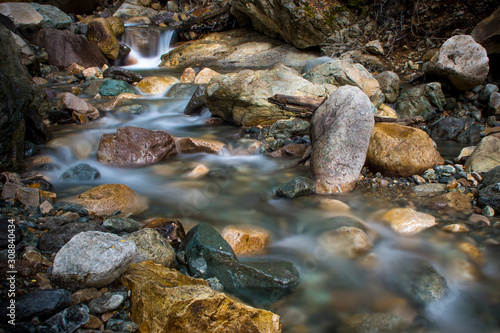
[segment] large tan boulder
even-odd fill
[[[467,160],[464,167],[467,172],[487,172],[500,165],[500,137],[493,135],[489,135],[482,139],[476,147],[471,155]]]
[[[86,207],[91,211],[98,215],[105,216],[111,215],[119,210],[121,213],[125,213],[139,214],[145,211],[148,207],[147,199],[139,195],[128,186],[121,184],[105,184],[93,188],[66,201],[80,204]]]
[[[221,332],[219,333],[248,332],[276,333],[281,332],[281,325],[279,316],[271,312],[251,307],[233,300],[224,294],[211,289],[204,280],[191,278],[183,275],[177,271],[156,265],[151,262],[145,262],[138,264],[132,264],[122,279],[123,285],[131,291],[131,319],[139,325],[138,333],[159,333],[163,332],[178,333],[188,332],[192,333]]]
[[[96,18],[91,20],[88,24],[88,28],[87,39],[92,43],[99,47],[99,48],[106,57],[112,60],[116,60],[118,56],[119,50],[119,42],[111,26],[105,18]]]
[[[366,159],[366,163],[371,170],[380,172],[385,175],[397,177],[406,177],[414,175],[419,175],[428,169],[436,165],[443,164],[444,160],[434,146],[434,142],[426,133],[421,130],[406,126],[390,123],[376,123],[371,137]]]
[[[173,85],[180,82],[177,78],[169,76],[150,76],[143,79],[139,82],[137,86],[143,93],[152,94],[159,94],[164,93]]]
[[[237,73],[222,74],[213,77],[205,92],[207,106],[213,114],[238,125],[250,126],[271,124],[280,119],[287,119],[296,116],[295,112],[284,110],[277,105],[268,102],[268,98],[277,94],[315,97],[324,96],[328,93],[324,87],[318,84],[314,84],[304,79],[293,69],[283,66],[279,66],[270,70],[262,70],[254,71],[248,70]]]

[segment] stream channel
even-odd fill
[[[185,115],[184,110],[190,97],[180,98],[150,95],[123,103],[144,105],[145,111],[139,114],[102,113],[101,118],[83,125],[53,126],[55,141],[41,149],[43,154],[51,157],[62,168],[42,172],[53,184],[59,200],[78,194],[98,185],[116,183],[125,184],[149,199],[151,208],[136,220],[161,216],[180,220],[187,229],[202,221],[208,222],[220,231],[225,225],[248,224],[263,227],[271,233],[272,243],[260,257],[282,259],[293,262],[300,274],[301,284],[292,294],[275,302],[253,305],[271,310],[281,316],[283,332],[336,332],[349,317],[351,322],[363,318],[372,324],[373,332],[380,332],[375,328],[383,322],[392,329],[383,332],[499,332],[500,301],[500,265],[498,256],[485,251],[483,264],[473,263],[481,277],[473,279],[462,278],[465,273],[456,263],[473,261],[455,245],[464,240],[472,242],[481,248],[481,242],[488,236],[480,231],[463,235],[446,233],[434,228],[410,237],[404,237],[373,221],[371,217],[378,210],[405,206],[409,199],[403,190],[395,200],[389,200],[375,188],[371,191],[356,190],[348,194],[331,197],[342,201],[352,207],[348,213],[320,209],[322,196],[307,196],[291,200],[274,197],[274,189],[296,176],[309,176],[309,167],[286,168],[296,160],[270,157],[259,154],[242,156],[233,153],[240,147],[246,148],[254,141],[238,138],[239,128],[228,124],[217,126],[204,125],[210,114],[207,109],[199,115]],[[224,141],[226,148],[219,155],[199,154],[179,155],[174,158],[151,166],[125,169],[103,165],[96,161],[96,152],[101,134],[112,133],[125,125],[165,131],[172,135]],[[370,254],[354,259],[343,259],[330,255],[318,241],[318,236],[342,222],[365,224],[372,242]],[[131,40],[125,40],[140,63],[125,67],[144,75],[167,75],[180,77],[180,72],[158,67],[160,55],[168,51],[171,32],[167,31],[162,34],[162,45],[148,58],[138,53]],[[419,304],[414,300],[420,289],[433,288],[432,278],[414,269],[422,266],[421,261],[430,264],[446,281],[447,293],[436,302]],[[80,163],[86,163],[98,169],[102,177],[90,182],[69,182],[60,178],[63,171]],[[434,215],[438,222],[456,223],[467,220],[467,215],[426,212]],[[208,177],[192,180],[184,176],[199,164],[205,164],[211,171]],[[59,84],[48,86],[58,91],[71,91],[71,85]],[[92,96],[85,96],[94,104]]]

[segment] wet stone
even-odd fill
[[[130,321],[126,321],[114,319],[111,319],[107,321],[106,325],[106,329],[108,330],[112,330],[116,332],[128,332],[133,333],[137,331],[139,327],[135,322]]]
[[[116,292],[118,293],[107,292],[101,296],[94,299],[90,301],[88,305],[90,314],[102,314],[109,311],[113,311],[120,307],[123,304],[127,297],[127,292]]]
[[[133,219],[129,218],[113,218],[105,220],[101,226],[102,227],[108,231],[114,233],[126,232],[129,233],[134,232],[140,229],[141,226],[138,223],[138,222]]]
[[[100,174],[98,170],[85,163],[81,163],[64,172],[61,177],[65,180],[82,181],[90,181],[99,178]]]
[[[285,184],[279,187],[275,192],[278,197],[294,198],[296,197],[309,195],[313,193],[314,189],[314,183],[311,179],[304,177],[296,177]]]
[[[62,333],[73,332],[82,326],[86,324],[89,320],[88,307],[80,305],[75,305],[64,310],[55,315],[37,327],[37,333]]]
[[[170,244],[173,248],[177,248],[181,243],[184,239],[186,234],[183,226],[181,222],[177,220],[171,220],[163,218],[159,218],[149,221],[143,228],[150,228],[154,229],[160,233]]]
[[[88,215],[88,211],[85,206],[75,203],[66,202],[60,201],[62,202],[58,202],[53,205],[54,210],[58,211],[67,212],[74,212],[80,215],[81,216],[86,216]]]

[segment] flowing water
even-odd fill
[[[456,244],[463,240],[474,243],[483,250],[484,240],[491,236],[480,230],[462,235],[443,233],[434,228],[412,237],[401,237],[371,218],[380,209],[403,206],[412,200],[410,194],[404,191],[396,196],[397,200],[390,200],[376,187],[370,192],[358,190],[345,195],[328,197],[312,196],[291,200],[274,198],[273,192],[276,187],[298,175],[309,176],[308,167],[286,168],[295,160],[270,158],[259,154],[242,156],[235,153],[240,147],[247,148],[252,140],[236,138],[239,128],[230,125],[208,126],[203,123],[210,115],[207,109],[200,115],[188,116],[183,113],[189,98],[170,98],[162,96],[149,96],[125,103],[145,105],[146,111],[140,114],[105,113],[100,119],[84,125],[58,126],[54,128],[56,140],[42,150],[62,168],[45,172],[60,200],[98,185],[108,183],[123,183],[149,198],[151,208],[137,219],[160,216],[179,219],[188,228],[201,221],[209,222],[220,230],[228,224],[248,224],[260,226],[270,231],[273,243],[261,257],[286,259],[294,263],[300,272],[301,284],[295,292],[285,298],[269,304],[256,304],[278,313],[282,318],[283,332],[350,332],[341,323],[356,314],[370,314],[375,318],[380,313],[398,316],[411,325],[393,327],[383,332],[498,332],[500,309],[500,267],[497,255],[486,252],[483,264],[476,262],[459,250]],[[198,154],[180,155],[170,160],[148,167],[124,169],[102,165],[96,161],[97,146],[102,133],[113,133],[121,126],[133,126],[165,131],[175,136],[186,136],[223,141],[228,147],[219,155]],[[324,232],[335,228],[340,223],[357,223],[366,226],[373,245],[370,254],[356,259],[345,259],[331,255],[317,238]],[[401,272],[421,261],[426,261],[446,279],[448,292],[440,301],[426,305],[416,304],[408,294],[401,291],[401,280],[413,278]],[[133,40],[125,39],[133,49],[133,57],[139,60],[131,69],[140,69],[141,73],[179,76],[179,73],[157,68],[160,53],[168,51],[168,45],[145,56],[139,54]],[[81,162],[87,163],[99,170],[102,177],[92,182],[64,182],[59,178],[65,170]],[[346,213],[320,209],[321,199],[334,198],[349,204],[351,211]],[[211,171],[210,176],[197,180],[188,179],[184,176],[198,164],[205,164]],[[440,223],[466,221],[467,216],[458,214],[438,215],[434,213]],[[459,262],[471,263],[481,277],[468,279],[465,266],[455,265]],[[377,332],[375,323],[362,332]],[[421,288],[432,287],[431,281],[423,280]],[[68,88],[62,85],[54,88],[63,90]],[[163,32],[166,40],[170,32]]]

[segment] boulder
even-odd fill
[[[34,52],[31,45],[24,39],[18,35],[12,32],[11,33],[11,34],[14,39],[16,44],[19,48],[21,59],[22,64],[26,66],[28,68],[32,68],[35,66],[39,65],[38,61]],[[37,78],[36,80],[42,79],[43,81],[43,78]],[[48,80],[47,82],[43,82],[43,84],[48,83]],[[35,82],[35,78],[33,78]]]
[[[335,60],[332,58],[327,56],[323,56],[315,59],[310,60],[306,62],[302,69],[302,73],[305,73],[311,70],[318,65],[326,63]]]
[[[225,146],[225,144],[219,141],[211,140],[205,140],[192,138],[188,137],[182,138],[176,138],[175,140],[176,148],[179,153],[201,153],[216,154],[220,153]]]
[[[14,24],[16,28],[22,32],[25,31],[34,31],[41,27],[42,23],[44,19],[42,15],[36,11],[36,9],[27,3],[8,2],[6,3],[0,3],[0,14],[2,14],[9,18]]]
[[[173,267],[176,263],[176,255],[170,243],[156,230],[149,228],[144,228],[129,235],[126,239],[134,242],[137,247],[137,254],[133,261],[133,262],[138,263],[145,261],[152,261],[165,267]]]
[[[94,231],[88,231],[74,236],[57,254],[54,260],[53,277],[58,284],[70,287],[76,287],[80,288],[85,287],[104,287],[118,278],[128,267],[132,262],[136,255],[136,246],[134,242],[126,240],[118,236],[113,234]]]
[[[169,76],[148,76],[140,81],[137,86],[142,93],[151,94],[164,94],[170,87],[179,82],[177,78]]]
[[[103,54],[97,46],[91,43],[83,35],[76,35],[68,30],[64,30],[44,28],[38,31],[33,37],[31,42],[39,47],[44,48],[49,56],[48,64],[55,66],[62,70],[66,70],[72,63],[76,63],[84,67],[102,67],[107,61]]]
[[[0,49],[0,56],[3,60],[0,65],[0,114],[2,114],[0,121],[0,171],[10,170],[11,171],[23,168],[24,143],[27,119],[34,111],[43,116],[45,112],[44,102],[46,102],[46,97],[33,83],[30,75],[22,63],[17,47],[10,31],[0,24],[0,42],[2,46]]]
[[[313,97],[324,96],[328,93],[323,86],[312,83],[300,77],[294,70],[283,66],[269,70],[249,71],[219,75],[212,79],[206,90],[206,103],[212,114],[239,125],[250,126],[271,124],[280,119],[286,119],[296,116],[295,112],[283,110],[277,105],[268,102],[268,98],[278,94],[306,96]]]
[[[441,88],[441,84],[437,82],[431,82],[433,83],[424,84],[402,90],[396,101],[397,105],[396,110],[400,118],[420,115],[427,119],[434,117],[435,115],[443,112],[443,109],[446,102],[444,95]]]
[[[299,51],[294,47],[283,41],[272,39],[254,31],[245,29],[237,29],[224,32],[220,32],[208,34],[196,40],[187,42],[179,46],[162,56],[161,67],[180,69],[202,66],[210,68],[224,68],[228,70],[252,69],[265,68],[277,63],[281,63],[286,66],[301,70],[306,62],[318,57],[318,51]]]
[[[98,110],[86,101],[68,92],[63,92],[61,96],[57,103],[57,108],[62,111],[66,111],[72,114],[73,118],[80,123],[86,123],[92,120],[99,118],[100,114]]]
[[[459,90],[466,90],[471,89],[480,84],[486,79],[489,71],[489,60],[485,48],[478,43],[469,35],[457,35],[448,39],[441,47],[438,53],[433,56],[426,67],[425,72],[430,75],[436,75],[444,78],[448,80]]]
[[[376,55],[383,56],[385,53],[384,49],[379,40],[372,40],[365,45],[365,50],[370,53],[374,55]]]
[[[112,16],[121,17],[121,16],[128,17],[138,17],[143,16],[150,17],[158,15],[158,11],[154,10],[154,9],[143,6],[139,1],[128,0],[123,2],[116,12]]]
[[[497,116],[500,115],[500,93],[496,92],[493,92],[490,96],[488,104],[489,110],[488,111],[489,114]]]
[[[184,258],[181,272],[184,271],[191,275],[195,275],[205,279],[216,278],[223,287],[225,291],[252,302],[263,302],[275,301],[289,294],[299,283],[298,272],[292,263],[278,260],[262,259],[253,259],[247,258],[238,260],[232,248],[212,226],[202,222],[188,232],[177,253],[183,253]]]
[[[352,259],[369,252],[372,246],[371,242],[365,232],[358,228],[345,226],[324,233],[319,237],[318,242],[326,252],[335,256]]]
[[[408,177],[414,175],[419,175],[433,166],[443,164],[444,160],[434,146],[434,142],[424,131],[414,128],[397,124],[387,123],[376,123],[371,137],[366,157],[367,166],[373,171],[378,171],[387,176],[402,177]]]
[[[322,64],[316,66],[308,72],[303,75],[304,78],[316,84],[331,84],[335,86],[351,85],[359,88],[369,97],[371,102],[377,107],[384,102],[384,95],[381,90],[379,82],[360,64],[355,64],[345,60],[337,59],[332,60],[332,61]]]
[[[206,105],[205,99],[206,85],[199,85],[197,86],[193,86],[197,88],[196,89],[192,95],[184,111],[184,113],[188,115],[197,114],[201,113],[203,109]]]
[[[88,21],[88,26],[87,39],[92,43],[99,47],[102,52],[108,59],[115,60],[117,59],[119,51],[119,42],[111,26],[105,18],[95,18]]]
[[[490,135],[483,138],[479,143],[474,150],[472,154],[467,160],[464,166],[466,172],[487,172],[500,165],[500,138],[493,135]]]
[[[117,134],[102,134],[97,153],[97,159],[100,163],[119,166],[144,166],[156,163],[160,161],[173,156],[177,153],[174,139],[168,133],[161,131],[153,131],[137,127],[126,126],[117,129]]]
[[[102,314],[106,312],[111,312],[118,309],[125,301],[127,298],[127,292],[107,292],[102,295],[91,300],[88,305],[91,314]]]
[[[126,185],[118,184],[105,184],[93,188],[67,201],[82,205],[86,207],[91,211],[98,215],[104,216],[108,216],[118,211],[125,214],[127,213],[138,214],[142,213],[148,208],[147,199],[139,195]]]
[[[236,255],[247,255],[264,250],[271,241],[271,239],[268,231],[259,227],[251,225],[228,225],[222,230],[221,235],[228,243],[234,251]]]
[[[61,178],[65,180],[76,181],[91,181],[100,177],[100,174],[98,170],[85,163],[79,163],[79,164],[67,170],[62,174]]]
[[[490,16],[484,19],[475,26],[470,35],[474,38],[474,40],[480,44],[485,48],[489,55],[496,54],[500,54],[500,46],[498,42],[500,35],[500,7],[498,7]]]
[[[118,96],[122,94],[133,94],[133,95],[137,94],[137,90],[130,84],[124,81],[120,80],[109,79],[105,79],[100,86],[99,91],[100,96]]]
[[[371,103],[366,94],[356,87],[350,86],[343,86],[336,90],[315,112],[311,121],[312,152],[311,157],[312,174],[315,182],[315,193],[330,193],[343,192],[352,190],[365,162],[365,158],[374,124],[374,120]]]
[[[399,77],[396,73],[389,71],[385,71],[375,76],[375,79],[379,82],[380,88],[382,92],[385,96],[385,103],[395,103],[399,95],[400,85],[400,81]]]
[[[253,308],[233,300],[224,294],[216,292],[209,288],[207,282],[201,279],[194,279],[186,276],[175,270],[156,265],[151,262],[145,262],[140,264],[132,264],[122,280],[123,285],[132,291],[131,296],[131,317],[139,326],[139,333],[159,333],[167,330],[173,333],[191,332],[196,333],[221,331],[219,332],[248,332],[277,333],[281,332],[280,317],[268,311]]]
[[[480,142],[482,138],[484,133],[485,127],[484,125],[479,123],[472,124],[474,125],[468,127],[462,131],[460,133],[455,139],[457,142],[470,145],[472,144],[476,144]]]
[[[393,208],[388,211],[381,216],[380,220],[389,225],[392,229],[401,234],[406,235],[412,235],[418,233],[435,225],[436,223],[435,218],[431,215],[419,212],[416,211],[410,208]]]
[[[125,32],[125,26],[123,20],[120,18],[115,16],[111,16],[106,18],[106,20],[110,26],[112,31],[116,38],[120,39],[121,37]]]
[[[69,16],[64,12],[58,8],[51,5],[43,5],[36,3],[30,3],[31,6],[43,17],[41,27],[44,28],[48,28],[63,29],[67,28],[71,25],[72,21],[70,16]]]

